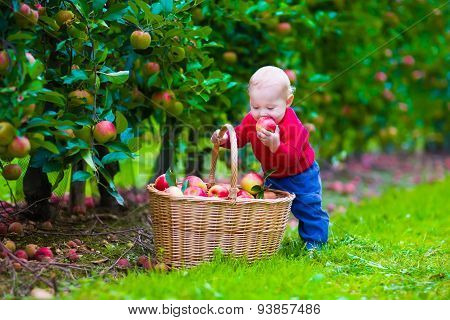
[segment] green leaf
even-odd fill
[[[57,92],[48,90],[49,91],[40,92],[38,95],[38,100],[43,101],[50,102],[54,104],[62,107],[66,105],[66,98],[61,94]]]
[[[260,191],[262,192],[258,192],[256,195],[256,198],[259,199],[264,199],[264,191]]]
[[[127,81],[129,76],[129,71],[118,71],[120,72],[106,73],[100,73],[103,74],[107,79],[107,80],[115,84],[121,84]]]
[[[36,60],[30,67],[29,65],[29,69],[28,69],[30,77],[33,79],[35,79],[44,71],[44,67],[43,63],[38,60]]]
[[[117,3],[119,4],[115,4],[108,8],[107,12],[104,14],[103,19],[109,21],[115,21],[123,17],[123,16],[128,10],[128,4],[126,3]]]
[[[185,180],[182,185],[182,189],[181,189],[184,194],[184,191],[188,188],[189,184],[189,180]]]
[[[169,13],[172,12],[173,8],[173,0],[160,0],[161,5],[163,10],[165,13]]]
[[[107,0],[93,0],[93,8],[96,13],[101,12],[101,11],[104,7],[105,3],[106,5]]]
[[[12,42],[18,40],[30,40],[34,38],[33,34],[28,32],[25,32],[22,30],[8,36],[7,39],[7,40]]]
[[[259,193],[260,192],[265,190],[261,187],[262,186],[256,185],[252,187],[251,190],[253,192]]]
[[[73,71],[72,69],[70,75],[68,75],[61,78],[64,79],[64,84],[71,84],[74,82],[79,81],[83,81],[88,80],[88,77],[85,71],[84,70],[74,69]]]
[[[163,10],[163,8],[160,2],[157,2],[152,4],[152,13],[156,15],[159,15]]]
[[[116,111],[115,116],[116,114],[116,125],[117,133],[119,134],[126,130],[128,126],[128,122],[126,118],[120,111]]]
[[[89,150],[81,150],[81,155],[85,162],[90,166],[92,170],[97,171],[97,167],[95,165],[93,160],[91,151]]]
[[[206,26],[188,32],[188,37],[193,37],[198,36],[203,38],[206,37],[212,33],[212,28],[208,26]]]
[[[48,141],[43,141],[39,139],[31,138],[29,138],[30,142],[38,147],[41,147],[55,154],[59,154],[59,151],[57,147],[52,142]]]
[[[330,80],[330,76],[328,75],[319,74],[315,74],[309,78],[309,82],[316,82],[314,83],[321,82],[325,82]]]
[[[177,186],[176,183],[176,176],[174,172],[173,172],[170,167],[166,172],[165,175],[166,181],[168,182],[169,186]]]
[[[131,157],[127,154],[123,152],[113,152],[104,156],[101,161],[105,165],[118,161],[130,158]]]
[[[82,0],[73,0],[72,2],[82,16],[86,19],[88,18],[88,6],[86,1]]]
[[[43,22],[49,26],[49,27],[55,31],[59,30],[60,27],[59,26],[56,21],[52,18],[48,16],[42,15],[39,16],[39,21],[42,22]]]
[[[267,170],[269,171],[265,172],[263,179],[265,181],[270,175],[276,171],[278,170],[275,169],[270,169],[272,170]]]
[[[58,175],[52,187],[52,192],[56,190],[58,187],[60,183],[64,178],[64,170],[61,170],[58,174]]]
[[[86,181],[92,176],[89,172],[83,171],[77,171],[73,173],[71,182],[82,181]]]

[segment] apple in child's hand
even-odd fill
[[[257,193],[256,191],[252,191],[253,186],[258,186],[262,187],[264,183],[263,179],[260,175],[255,172],[249,172],[241,179],[240,184],[243,189],[251,194],[255,195]]]
[[[169,185],[166,179],[165,174],[161,174],[155,181],[155,185],[154,183],[155,188],[161,191],[162,191],[166,190],[169,186]]]
[[[196,186],[191,186],[185,189],[187,190],[184,191],[184,195],[191,196],[196,196],[207,197],[207,195],[205,191],[201,188]]]
[[[237,198],[254,199],[253,195],[248,192],[244,190],[239,190],[237,194]]]
[[[206,192],[207,192],[207,186],[205,182],[201,179],[199,177],[193,176],[189,176],[184,179],[184,180],[189,182],[188,186],[191,187],[198,187],[202,189]]]
[[[172,196],[177,196],[175,197],[182,196],[183,196],[183,193],[180,188],[179,188],[175,186],[172,186],[168,188],[164,191]]]
[[[259,118],[256,124],[256,131],[261,131],[262,128],[271,132],[275,132],[277,126],[275,121],[270,117],[262,117],[260,118]]]
[[[229,193],[229,189],[222,185],[213,185],[208,192],[208,196],[211,197],[225,198],[228,197]]]

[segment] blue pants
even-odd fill
[[[296,196],[292,204],[291,210],[293,214],[299,221],[298,231],[300,236],[306,243],[308,249],[327,242],[328,238],[329,217],[327,212],[322,209],[322,186],[320,176],[320,168],[315,160],[311,167],[299,174],[283,178],[267,178],[266,182],[266,186],[270,186],[275,189],[286,191],[295,194]]]

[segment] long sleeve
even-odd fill
[[[249,141],[248,128],[252,125],[251,120],[253,119],[251,115],[252,114],[247,114],[242,121],[238,126],[234,127],[237,139],[237,144],[238,148],[241,148],[245,146]],[[229,136],[228,134],[228,139],[227,141],[222,147],[229,149],[231,148],[231,144],[230,141]]]

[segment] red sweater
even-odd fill
[[[250,112],[245,116],[240,125],[235,127],[238,149],[244,146],[250,141],[255,156],[260,162],[264,172],[274,169],[277,170],[269,177],[280,178],[295,175],[304,171],[312,165],[315,159],[315,154],[308,140],[309,133],[299,120],[295,112],[292,108],[287,108],[285,115],[278,125],[280,130],[280,145],[274,154],[258,139],[256,131],[256,122]],[[223,147],[230,149],[230,142],[228,141]]]

